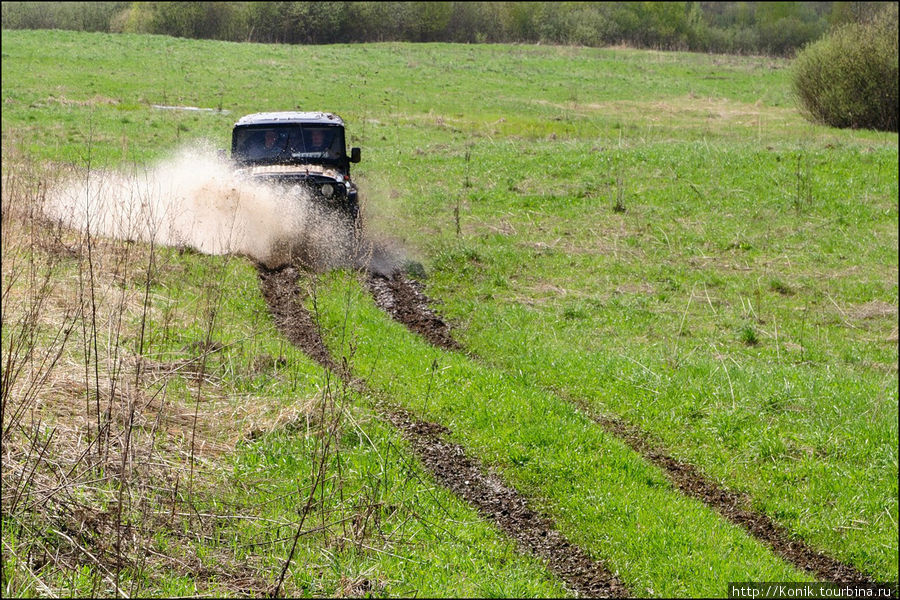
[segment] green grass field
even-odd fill
[[[387,400],[451,429],[451,438],[544,511],[567,537],[618,575],[634,596],[724,596],[728,581],[798,581],[814,579],[702,503],[682,495],[657,468],[589,418],[610,415],[639,428],[658,447],[726,488],[747,494],[753,506],[799,539],[879,581],[896,581],[898,566],[898,135],[833,129],[804,122],[790,94],[790,62],[782,59],[563,47],[415,44],[276,46],[53,31],[3,31],[2,53],[4,377],[16,348],[15,318],[47,290],[34,330],[37,349],[53,348],[69,302],[77,303],[74,333],[45,389],[10,394],[8,407],[28,399],[28,418],[6,433],[11,411],[4,409],[4,474],[3,515],[3,595],[114,593],[113,583],[136,595],[258,595],[275,584],[289,555],[292,563],[280,588],[288,595],[558,596],[567,592],[558,579],[464,502],[434,483],[390,424],[375,419],[375,400]],[[314,299],[327,345],[370,383],[371,396],[347,388],[280,337],[266,311],[253,266],[247,260],[98,240],[94,258],[50,252],[40,238],[72,245],[78,234],[51,235],[11,213],[66,165],[121,169],[151,163],[199,140],[227,148],[232,122],[245,113],[291,109],[333,111],[347,121],[349,142],[364,149],[356,171],[368,228],[425,265],[427,292],[468,352],[432,348],[379,310],[354,274],[344,271],[321,275]],[[99,431],[100,405],[119,398],[106,382],[131,380],[128,361],[139,355],[166,366],[132,390],[152,407],[137,435],[107,440],[109,449],[156,449],[131,470],[77,462],[77,449]],[[37,505],[68,460],[79,465],[64,495]],[[101,548],[110,530],[120,537],[125,522],[137,541]],[[72,516],[75,507],[105,515],[93,529]],[[109,311],[110,319],[87,318],[88,297]],[[152,104],[224,109],[229,113],[162,110]],[[59,457],[46,466],[39,457],[44,444]],[[175,364],[203,365],[192,377]]]

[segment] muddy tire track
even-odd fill
[[[812,548],[798,538],[793,538],[789,532],[779,526],[766,515],[751,508],[751,500],[748,495],[729,490],[708,479],[692,465],[669,456],[654,446],[645,432],[619,419],[594,415],[586,406],[579,407],[606,431],[623,441],[647,460],[662,469],[674,485],[685,495],[700,501],[709,506],[729,521],[739,526],[766,545],[777,555],[790,564],[812,573],[823,580],[838,583],[875,583],[874,579],[853,567]]]
[[[466,456],[462,447],[444,439],[449,430],[440,425],[417,420],[401,409],[394,409],[385,416],[410,442],[419,458],[443,485],[478,508],[480,513],[498,525],[524,549],[544,559],[549,568],[581,596],[592,597],[626,597],[628,593],[622,582],[599,562],[590,558],[578,547],[568,542],[549,519],[530,509],[523,497],[503,483],[496,475],[486,474],[482,468]]]
[[[343,376],[342,371],[334,361],[322,339],[318,327],[302,303],[303,298],[298,283],[301,273],[297,267],[293,266],[271,270],[258,263],[257,267],[261,291],[278,330],[282,332],[290,342],[299,347],[318,364]]]
[[[825,581],[840,583],[874,583],[874,579],[851,566],[810,547],[803,540],[794,537],[765,514],[753,509],[750,496],[723,487],[707,478],[692,465],[669,456],[654,443],[646,432],[617,418],[598,415],[586,404],[554,391],[556,395],[571,403],[608,433],[623,441],[646,460],[662,469],[677,489],[687,496],[703,502],[725,518],[768,546],[774,553],[790,564],[814,574]],[[367,282],[376,304],[397,320],[439,348],[464,351],[464,346],[451,337],[448,325],[429,308],[432,303],[424,293],[421,285],[406,278],[399,272],[390,277],[369,275]],[[468,351],[468,355],[486,365],[491,364]]]
[[[452,337],[449,325],[438,316],[431,308],[432,303],[423,292],[423,286],[418,281],[405,277],[401,272],[396,272],[389,276],[373,273],[367,276],[366,283],[377,305],[399,322],[437,347],[450,350],[462,350],[462,346]]]
[[[581,549],[565,539],[550,519],[530,509],[525,498],[506,485],[495,475],[489,474],[474,460],[465,455],[464,447],[444,440],[449,430],[441,425],[417,420],[403,409],[387,406],[382,403],[379,407],[385,419],[394,425],[409,442],[422,463],[433,475],[437,481],[468,502],[519,544],[521,549],[542,559],[548,568],[580,597],[628,597],[628,590],[616,575],[609,572],[602,562],[593,560]],[[364,392],[367,384],[337,366],[324,343],[312,317],[303,305],[298,283],[301,273],[295,266],[273,271],[258,265],[260,287],[276,326],[286,337],[322,366],[331,370],[349,384]],[[425,320],[441,331],[434,339],[447,340],[442,334],[450,332],[439,318]],[[419,295],[402,295],[403,302],[420,301]],[[400,311],[400,314],[413,314],[420,309],[418,305]]]

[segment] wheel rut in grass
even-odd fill
[[[774,553],[791,564],[814,574],[825,581],[840,583],[874,583],[873,579],[853,567],[812,548],[799,539],[793,539],[789,533],[775,523],[766,515],[751,508],[751,502],[749,496],[725,488],[709,480],[692,465],[669,456],[654,446],[645,432],[619,419],[594,415],[587,407],[581,406],[582,410],[606,431],[622,440],[647,460],[664,470],[672,483],[684,494],[705,503],[731,522],[739,526],[771,548]]]
[[[394,408],[385,416],[407,438],[422,461],[443,485],[478,508],[480,512],[499,526],[522,547],[544,559],[551,570],[581,595],[589,597],[625,597],[628,591],[619,579],[604,568],[602,564],[590,558],[579,548],[566,540],[549,519],[530,509],[522,496],[507,486],[495,475],[485,473],[483,469],[466,456],[462,447],[444,439],[449,430],[440,425],[417,420],[405,411]]]
[[[261,291],[277,328],[285,335],[290,342],[299,347],[309,356],[322,366],[340,374],[341,372],[324,343],[316,324],[302,303],[302,297],[298,283],[301,273],[300,269],[294,266],[271,270],[257,264]]]
[[[385,419],[394,425],[409,442],[423,464],[443,486],[466,500],[519,544],[520,548],[538,557],[572,590],[582,597],[627,597],[629,592],[623,583],[600,562],[592,559],[581,549],[567,540],[556,528],[550,519],[530,509],[525,498],[506,485],[495,475],[486,473],[476,461],[466,456],[463,447],[445,440],[449,430],[441,425],[417,420],[404,410],[381,403],[380,407]],[[365,389],[365,382],[351,377],[348,371],[339,367],[328,351],[312,317],[303,305],[298,283],[301,273],[295,266],[273,271],[258,265],[261,290],[277,328],[293,343],[319,364],[333,371],[345,381],[359,389]],[[419,296],[409,294],[404,301],[420,300]],[[426,321],[437,325],[440,319]]]
[[[692,465],[669,456],[656,445],[644,431],[617,418],[598,415],[582,402],[566,399],[609,433],[623,441],[647,460],[662,469],[676,487],[685,495],[700,501],[712,508],[729,521],[739,526],[772,549],[774,553],[790,564],[807,571],[826,581],[841,583],[874,583],[873,579],[855,568],[810,547],[802,540],[795,538],[766,515],[753,509],[749,496],[725,488],[707,478]],[[367,283],[376,304],[397,320],[439,348],[453,350],[465,350],[451,335],[449,326],[429,307],[433,304],[424,293],[420,283],[409,280],[398,272],[388,277],[381,275],[369,275]],[[490,364],[470,352],[470,356],[485,364]]]
[[[406,277],[399,271],[389,275],[370,273],[367,277],[367,285],[377,305],[395,319],[437,347],[452,350],[462,350],[462,346],[452,337],[449,325],[431,309],[432,301],[425,296],[422,284]]]

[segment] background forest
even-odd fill
[[[395,41],[425,42],[540,43],[597,47],[620,44],[639,48],[788,56],[838,25],[870,20],[886,3],[868,2],[369,2],[3,2],[2,25],[6,29],[60,29],[89,31],[163,34],[186,38],[267,43],[313,44]]]

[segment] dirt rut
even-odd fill
[[[607,432],[622,440],[647,460],[661,468],[681,492],[708,505],[731,522],[739,526],[771,548],[773,552],[789,563],[814,574],[822,580],[839,583],[874,583],[873,579],[853,567],[812,548],[776,524],[766,515],[751,508],[750,498],[746,495],[729,490],[709,480],[692,465],[675,459],[659,449],[643,431],[618,419],[594,414],[592,410],[581,402],[567,399]],[[449,326],[430,309],[430,302],[418,283],[407,279],[399,272],[389,278],[382,276],[370,276],[368,282],[369,288],[377,304],[394,318],[438,347],[453,350],[462,350],[463,346],[452,337]]]
[[[321,365],[343,376],[339,367],[333,360],[321,337],[318,327],[302,303],[303,298],[297,283],[302,272],[296,267],[291,266],[280,269],[270,270],[261,265],[257,265],[262,293],[276,326],[287,338],[293,344],[303,349],[306,354]]]
[[[398,272],[391,275],[369,274],[367,278],[367,285],[377,305],[396,320],[438,347],[453,350],[461,350],[462,346],[451,336],[449,325],[440,318],[430,307],[431,302],[423,292],[423,286],[419,282],[407,278]]]
[[[385,416],[407,438],[424,464],[443,485],[472,504],[485,516],[494,522],[526,550],[543,558],[550,569],[581,596],[592,597],[625,597],[628,591],[616,576],[608,572],[601,563],[590,558],[581,549],[567,541],[550,520],[530,509],[525,499],[494,475],[485,473],[483,469],[466,456],[462,447],[444,439],[449,430],[440,425],[416,420],[402,409],[393,409]]]
[[[444,439],[449,430],[441,425],[417,420],[402,409],[380,405],[384,415],[407,439],[424,465],[440,483],[467,501],[516,541],[522,549],[543,559],[550,570],[580,597],[627,597],[629,591],[616,576],[608,571],[601,562],[593,560],[582,550],[565,539],[550,519],[530,509],[525,499],[493,474],[488,474],[472,459],[466,456],[463,448]],[[258,265],[261,290],[277,327],[287,338],[320,364],[336,373],[345,381],[361,390],[365,390],[365,383],[338,366],[324,344],[316,324],[302,303],[302,297],[297,283],[302,273],[294,266],[272,271]],[[428,308],[423,295],[405,291],[416,288],[401,285],[391,289],[405,290],[395,299],[394,306],[400,306],[396,314],[415,315],[418,323],[436,328],[434,339],[457,344],[449,336],[449,328],[429,310],[422,319],[421,307]],[[370,280],[380,278],[386,281],[377,283],[373,293],[394,279],[381,276],[370,276]]]
[[[618,419],[593,415],[582,407],[589,416],[609,433],[621,439],[646,459],[664,470],[671,481],[681,492],[708,505],[724,517],[770,547],[772,551],[786,561],[827,581],[839,583],[874,583],[873,579],[850,566],[811,548],[799,539],[793,539],[787,531],[777,525],[766,515],[750,508],[751,502],[748,496],[722,487],[706,478],[692,465],[678,460],[660,451],[652,445],[643,431]]]

